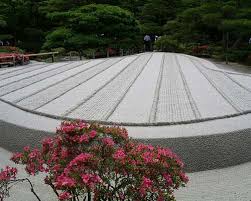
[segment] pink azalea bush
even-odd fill
[[[57,134],[51,138],[47,138],[43,140],[41,149],[25,147],[23,152],[14,154],[12,160],[16,163],[21,164],[25,164],[26,171],[31,175],[35,175],[40,172],[48,173],[44,182],[49,185],[57,195],[60,200],[92,200],[97,201],[108,200],[130,201],[145,200],[154,201],[175,200],[173,193],[174,189],[184,186],[189,180],[183,171],[183,163],[170,149],[137,143],[130,139],[126,129],[118,127],[101,126],[97,124],[90,124],[79,121],[77,122],[62,122],[61,126],[57,130]]]
[[[17,169],[15,168],[11,168],[13,167],[6,166],[4,170],[3,168],[0,172],[0,201],[2,201],[4,198],[9,196],[9,188],[8,190],[10,183],[11,185],[12,180],[15,180],[16,179]]]

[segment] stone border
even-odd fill
[[[239,130],[234,132],[203,136],[172,138],[146,139],[135,139],[136,141],[169,147],[185,162],[185,170],[188,172],[194,172],[227,167],[232,166],[251,161],[251,128],[249,129]],[[54,135],[54,133],[31,129],[5,122],[0,120],[0,147],[2,147],[13,152],[17,151],[21,151],[23,147],[29,145],[33,147],[38,146],[42,138]]]

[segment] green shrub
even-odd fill
[[[157,40],[155,44],[155,48],[160,51],[171,52],[184,52],[184,47],[180,44],[179,43],[177,40],[175,40],[168,36],[163,36]]]

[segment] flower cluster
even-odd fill
[[[32,150],[28,147],[25,147],[23,153],[15,153],[12,158],[14,162],[26,165],[26,170],[29,174],[33,175],[39,172],[43,172],[47,173],[45,182],[52,187],[58,196],[59,200],[75,200],[80,198],[97,201],[102,200],[155,200],[159,201],[164,200],[174,200],[173,190],[185,185],[189,181],[183,170],[183,163],[170,149],[137,143],[131,140],[128,136],[127,130],[123,128],[117,127],[102,126],[97,124],[90,124],[80,121],[75,122],[62,122],[61,126],[57,129],[57,133],[54,137],[44,139],[40,150],[36,148]]]
[[[6,166],[4,170],[3,168],[0,172],[0,200],[2,200],[9,195],[9,190],[8,186],[11,181],[15,179],[16,179],[17,169],[12,167]]]

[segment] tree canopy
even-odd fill
[[[242,52],[244,58],[250,51],[250,47],[247,42],[251,36],[251,2],[243,0],[209,0],[205,1],[191,0],[83,0],[1,0],[0,5],[0,40],[10,40],[13,44],[22,48],[28,51],[39,51],[47,49],[63,47],[67,50],[77,50],[79,51],[90,48],[94,49],[111,47],[120,48],[134,48],[143,46],[143,35],[148,34],[163,36],[167,36],[158,44],[163,44],[164,40],[168,44],[179,43],[176,47],[190,47],[196,44],[209,45],[214,53],[219,55],[225,53],[228,46],[230,54],[234,51]]]

